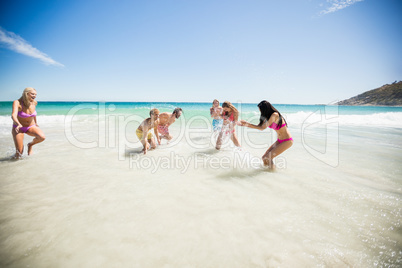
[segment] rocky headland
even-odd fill
[[[363,93],[351,98],[338,102],[337,105],[344,105],[375,106],[402,106],[402,81],[396,81],[391,84],[387,84],[380,87]]]

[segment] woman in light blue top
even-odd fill
[[[211,106],[210,111],[211,116],[213,119],[212,124],[213,130],[214,132],[218,132],[221,131],[221,130],[223,123],[222,113],[223,109],[219,104],[220,104],[218,100],[216,99],[215,99],[212,104],[212,108]]]

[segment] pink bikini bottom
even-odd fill
[[[277,142],[278,140],[279,144],[284,142],[287,141],[293,141],[293,138],[287,138],[289,139],[284,139],[282,140],[278,139]]]

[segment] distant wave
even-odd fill
[[[317,113],[310,113],[301,111],[293,114],[287,114],[286,120],[291,124],[310,124],[322,122],[322,123],[329,122],[337,122],[340,126],[344,125],[365,126],[378,126],[389,127],[402,128],[402,112],[397,112],[377,113],[365,115],[338,115],[334,114],[324,115]]]

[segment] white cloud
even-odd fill
[[[52,65],[64,67],[64,65],[55,61],[46,54],[40,51],[34,47],[21,37],[16,34],[12,32],[9,32],[0,27],[0,44],[4,44],[7,48],[14,51],[40,60],[47,65]]]
[[[319,15],[323,15],[335,12],[350,6],[358,2],[365,1],[363,0],[328,0],[326,1],[332,5],[326,9],[321,11]]]

